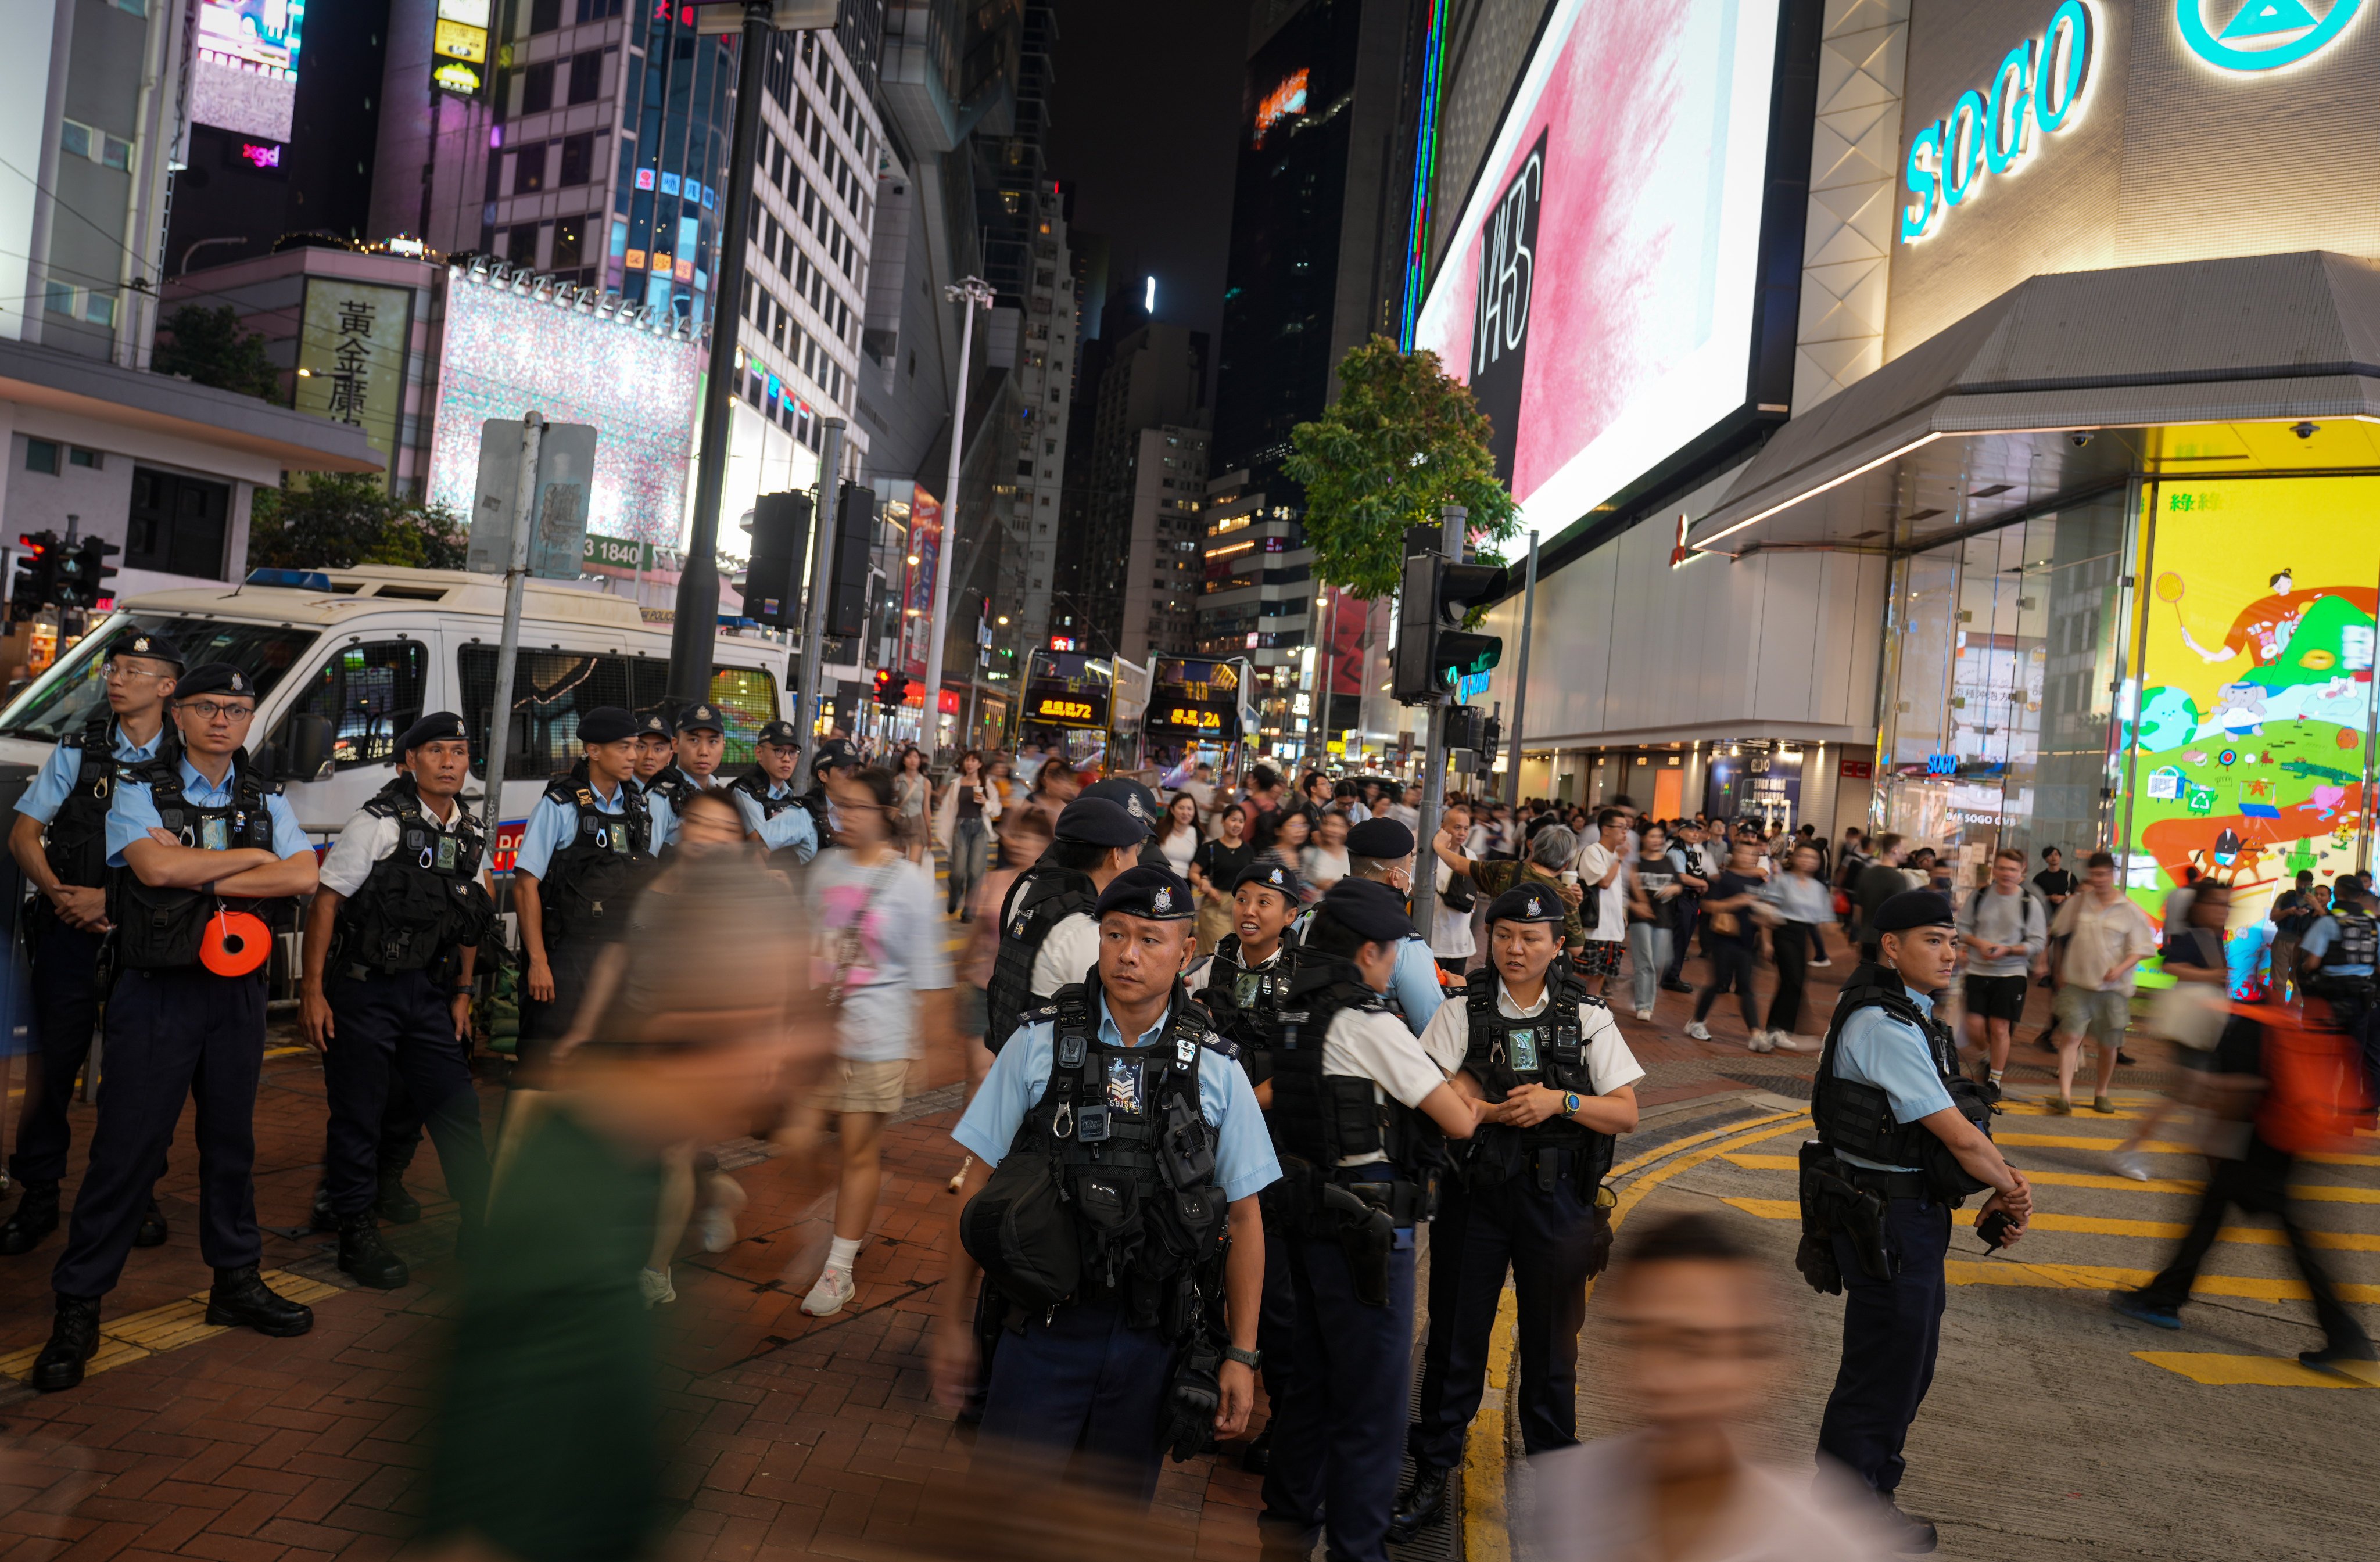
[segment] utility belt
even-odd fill
[[[1482,1191],[1517,1179],[1550,1194],[1565,1178],[1572,1181],[1582,1203],[1606,1210],[1615,1202],[1602,1185],[1611,1162],[1611,1140],[1607,1136],[1576,1135],[1580,1143],[1565,1144],[1536,1141],[1510,1130],[1482,1132],[1471,1141],[1463,1167],[1465,1186]]]
[[[440,951],[419,973],[433,985],[442,988],[453,987],[459,976],[461,945]],[[401,976],[411,973],[388,971],[362,963],[340,961],[334,963],[326,973],[326,979],[361,982]]]
[[[1870,1280],[1888,1280],[1899,1272],[1898,1258],[1888,1252],[1885,1239],[1886,1217],[1890,1200],[1908,1199],[1939,1202],[1940,1195],[1924,1172],[1882,1170],[1852,1164],[1820,1140],[1806,1140],[1799,1152],[1799,1191],[1803,1229],[1795,1264],[1813,1289],[1823,1294],[1840,1294],[1844,1285],[1833,1237],[1847,1236],[1863,1272]]]
[[[1425,1167],[1415,1176],[1387,1161],[1327,1169],[1293,1156],[1281,1160],[1282,1176],[1259,1196],[1269,1229],[1278,1229],[1286,1240],[1338,1241],[1348,1263],[1355,1296],[1366,1306],[1387,1306],[1398,1230],[1408,1230],[1435,1217],[1439,1186],[1436,1168]]]

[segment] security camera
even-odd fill
[[[2095,436],[2093,431],[2085,430],[2069,432],[2068,438],[2070,444],[2077,449],[2087,447],[2092,442]]]
[[[2318,425],[2310,421],[2301,421],[2291,426],[2290,431],[2302,441],[2309,440],[2318,430]]]

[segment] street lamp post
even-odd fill
[[[959,509],[958,497],[974,316],[978,309],[990,308],[994,295],[990,285],[978,277],[970,276],[944,288],[947,300],[964,303],[962,345],[953,406],[948,474],[943,494],[942,528],[937,564],[925,684],[925,719],[932,747],[939,749],[939,720],[951,581]]]

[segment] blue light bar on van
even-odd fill
[[[244,584],[327,592],[334,588],[327,573],[285,568],[260,568],[251,569]]]

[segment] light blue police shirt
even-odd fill
[[[1389,994],[1408,1029],[1418,1037],[1445,999],[1436,961],[1425,940],[1416,937],[1405,938],[1399,947]]]
[[[528,821],[516,858],[516,870],[544,879],[553,854],[568,842],[578,829],[577,806],[541,794]],[[642,795],[651,824],[650,849],[657,853],[675,837],[676,818],[668,802],[662,796],[648,793]],[[607,795],[591,780],[588,786],[598,812],[610,815],[624,815],[630,783],[625,783]]]
[[[125,867],[124,851],[130,843],[146,838],[149,829],[163,827],[149,784],[128,781],[116,791],[105,823],[109,866]],[[185,799],[196,808],[227,807],[236,800],[237,770],[227,766],[223,785],[212,783],[184,757],[178,767]],[[312,846],[284,797],[273,793],[265,799],[272,826],[273,851],[284,860],[312,851]],[[199,847],[202,842],[192,839],[183,843]]]
[[[1020,1026],[998,1054],[977,1094],[953,1132],[953,1138],[990,1168],[997,1166],[1014,1144],[1026,1114],[1046,1094],[1054,1061],[1054,1023],[1045,1021]],[[1201,1114],[1217,1132],[1216,1177],[1228,1201],[1251,1196],[1279,1179],[1281,1173],[1253,1087],[1238,1061],[1204,1048],[1198,1065]],[[1107,1046],[1123,1046],[1122,1035],[1100,998],[1098,1040]],[[1131,1045],[1150,1047],[1161,1037],[1166,1021],[1162,1018]]]
[[[79,773],[82,749],[63,743],[55,745],[17,805],[17,811],[44,825],[52,821],[72,791]],[[163,725],[148,744],[136,745],[127,741],[119,725],[110,724],[111,745],[115,758],[123,765],[140,764],[154,757],[165,732]]]
[[[1930,1047],[1922,1034],[1875,1006],[1858,1010],[1845,1023],[1838,1042],[1833,1072],[1838,1078],[1875,1085],[1887,1093],[1896,1122],[1907,1124],[1954,1105],[1935,1067]],[[1874,1169],[1916,1171],[1924,1168],[1876,1161],[1838,1150],[1843,1160]],[[1906,996],[1930,1017],[1934,1004],[1926,995],[1912,991]]]
[[[808,863],[815,857],[818,848],[815,827],[808,809],[798,805],[780,809],[773,817],[765,817],[760,803],[741,788],[731,788],[728,793],[743,817],[747,830],[759,833],[763,845],[771,852],[793,848],[799,862]],[[766,796],[772,801],[794,796],[793,785],[789,782],[771,782]]]
[[[2318,957],[2325,955],[2339,938],[2340,931],[2336,916],[2326,914],[2315,921],[2301,940],[2300,948],[2303,955]],[[2374,965],[2367,963],[2331,963],[2325,961],[2320,969],[2323,973],[2336,976],[2370,976],[2374,975]]]

